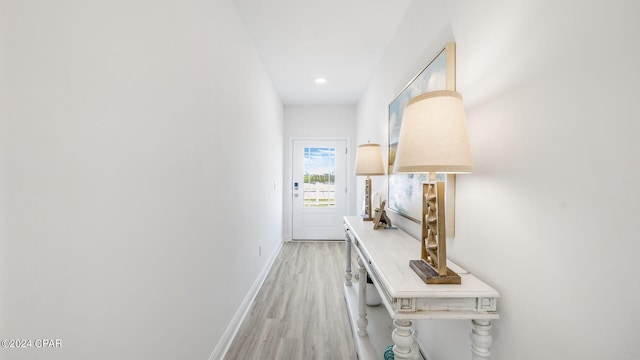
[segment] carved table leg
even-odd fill
[[[394,320],[393,323],[395,328],[392,334],[392,339],[394,343],[393,350],[395,359],[406,359],[410,360],[417,359],[418,353],[416,350],[415,341],[412,329],[412,322],[409,320]]]
[[[348,286],[352,286],[351,260],[351,239],[348,233],[346,232],[345,231],[345,235],[346,257],[346,264],[345,281],[345,285]]]
[[[367,276],[366,269],[361,258],[358,258],[359,285],[358,308],[358,318],[357,322],[358,326],[358,336],[367,336],[368,334],[366,329],[368,324],[367,316],[366,311],[366,282]]]
[[[493,340],[490,332],[492,327],[490,320],[472,320],[472,332],[470,336],[472,343],[471,347],[472,353],[472,360],[488,360],[491,356],[490,348],[492,344]]]

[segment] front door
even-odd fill
[[[293,140],[292,153],[292,239],[297,240],[339,240],[344,238],[342,219],[346,212],[346,153],[347,149],[346,140]]]

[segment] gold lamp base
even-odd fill
[[[446,251],[446,236],[444,182],[435,181],[435,174],[431,173],[429,182],[423,183],[422,240],[422,252],[420,260],[410,260],[410,266],[419,277],[427,284],[461,284],[461,277],[446,266],[447,262]]]
[[[371,180],[369,176],[368,175],[365,181],[365,209],[364,214],[361,215],[363,221],[373,221],[374,219],[372,216],[371,194]]]
[[[439,275],[437,270],[429,264],[423,260],[410,260],[410,266],[414,271],[425,283],[430,284],[461,284],[461,277],[456,273],[447,267],[447,275]]]

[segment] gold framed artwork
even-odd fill
[[[421,199],[422,183],[428,180],[427,174],[419,174],[393,173],[393,168],[404,108],[406,107],[410,99],[418,95],[437,90],[455,90],[455,43],[450,42],[431,60],[425,68],[421,71],[407,84],[396,98],[389,104],[389,150],[388,209],[402,216],[417,222],[421,222],[422,203]],[[455,192],[448,189],[455,187],[455,175],[445,175],[439,174],[439,180],[447,181],[447,190],[452,197]],[[451,226],[447,231],[450,235],[454,235],[453,228],[454,220],[453,206],[450,206],[451,212],[447,211],[447,217],[450,222]],[[453,203],[452,198],[447,200],[447,206]]]

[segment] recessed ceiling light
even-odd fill
[[[321,77],[319,77],[314,80],[316,84],[325,84],[327,80],[328,79]]]

